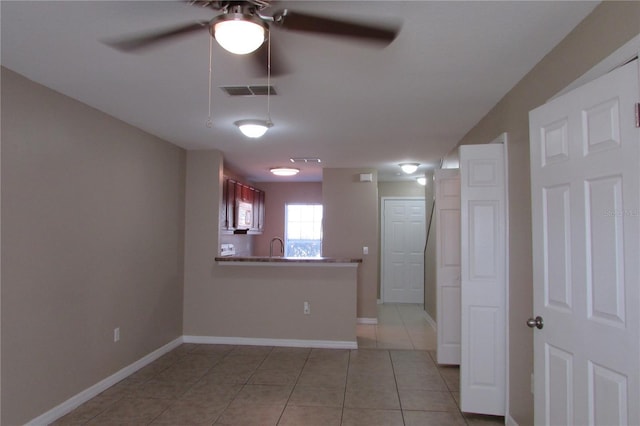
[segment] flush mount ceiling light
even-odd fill
[[[296,168],[282,167],[275,167],[277,168],[272,168],[271,167],[270,172],[278,176],[293,176],[299,173],[300,170]]]
[[[259,48],[265,40],[267,29],[266,24],[258,17],[239,12],[220,15],[211,22],[210,29],[210,33],[216,40],[221,47],[234,54],[243,55],[253,52]],[[239,11],[242,9],[238,6]]]
[[[426,186],[426,178],[425,176],[421,176],[416,179],[418,184],[423,185],[421,186]]]
[[[273,123],[269,121],[264,120],[252,119],[248,119],[244,120],[239,120],[234,123],[240,130],[245,136],[252,138],[258,138],[264,135],[268,129],[272,127]]]
[[[419,163],[401,163],[399,165],[404,173],[408,174],[412,174],[413,173],[418,169]]]

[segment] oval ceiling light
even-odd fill
[[[399,165],[404,173],[408,174],[412,174],[413,173],[418,169],[419,163],[401,163]]]
[[[426,186],[426,178],[425,176],[421,176],[416,179],[418,184],[423,185],[421,186]]]
[[[275,168],[271,168],[270,171],[273,174],[279,176],[293,176],[299,173],[300,170],[296,168],[281,167],[277,167]]]
[[[229,13],[220,15],[213,20],[210,27],[211,34],[224,49],[235,54],[242,55],[250,53],[258,49],[264,43],[267,30],[266,24],[259,18],[249,15],[241,13]]]
[[[258,138],[264,135],[266,131],[274,125],[269,121],[253,119],[248,119],[246,120],[239,120],[234,123],[240,130],[244,135],[250,138]]]

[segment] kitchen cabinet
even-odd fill
[[[264,191],[230,178],[225,177],[223,183],[222,203],[220,209],[220,225],[222,230],[227,232],[240,233],[258,234],[262,233],[264,224],[264,205],[265,195]]]

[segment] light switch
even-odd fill
[[[363,255],[368,255],[369,251],[368,247],[366,246],[364,246],[363,249]]]

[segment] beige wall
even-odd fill
[[[418,184],[414,181],[404,181],[402,182],[378,182],[378,193],[379,199],[386,197],[425,197],[425,187]]]
[[[509,331],[510,391],[509,400],[510,414],[520,426],[533,424],[533,399],[530,390],[530,375],[533,369],[533,332],[525,326],[525,321],[532,313],[531,212],[529,170],[529,159],[528,112],[546,101],[640,32],[640,2],[618,2],[608,1],[602,3],[526,76],[461,140],[460,144],[487,143],[506,131],[508,135],[509,165],[509,217],[510,275]]]
[[[27,422],[169,342],[182,335],[182,261],[185,154],[183,150],[2,68],[2,312],[2,424],[13,425]],[[121,341],[113,343],[113,329],[120,326]]]
[[[184,334],[188,336],[261,338],[266,339],[325,340],[355,341],[355,308],[357,267],[297,266],[219,266],[213,259],[218,253],[218,204],[221,200],[222,154],[218,150],[205,151],[187,151],[187,178],[186,201],[184,310]],[[303,315],[303,301],[309,301],[311,305],[311,315]]]
[[[358,318],[377,318],[377,291],[379,270],[378,259],[379,255],[378,237],[379,231],[378,216],[377,171],[373,169],[350,169],[324,168],[323,173],[323,202],[324,208],[323,255],[330,257],[342,257],[363,258],[358,279],[357,314]],[[359,182],[359,175],[363,173],[372,173],[374,182]],[[369,248],[369,254],[365,256],[361,253],[365,245]]]
[[[279,237],[284,239],[285,223],[285,208],[286,204],[298,203],[303,204],[322,204],[322,182],[273,182],[271,183],[263,182],[255,185],[257,187],[265,191],[265,223],[263,234],[255,236],[254,251],[254,255],[263,256],[268,256],[270,242],[273,237]],[[274,245],[274,253],[280,253],[275,250],[279,249],[279,245]]]

